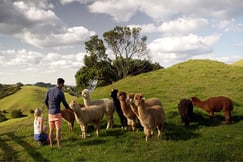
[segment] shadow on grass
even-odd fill
[[[196,128],[200,126],[217,126],[222,125],[227,123],[225,123],[225,119],[224,115],[217,114],[213,117],[215,118],[211,118],[208,116],[204,116],[200,114],[196,113],[194,113],[193,116],[193,122],[194,122],[198,123],[194,126]],[[232,115],[232,124],[240,122],[242,119],[243,121],[243,116],[239,115]]]
[[[26,152],[31,156],[34,161],[40,161],[40,160],[44,161],[48,161],[48,159],[45,159],[39,152],[35,151],[36,149],[31,145],[25,141],[24,141],[23,137],[19,137],[17,136],[12,132],[9,133],[1,134],[1,137],[8,136],[5,138],[9,138],[17,144],[18,144],[24,148],[25,152]],[[4,152],[3,159],[0,160],[9,161],[19,161],[19,160],[15,153],[18,151],[16,150],[7,144],[6,140],[0,138],[0,147]],[[9,139],[8,140],[9,142]]]
[[[166,123],[165,125],[165,129],[163,137],[164,138],[167,140],[188,140],[193,138],[197,138],[201,135],[199,134],[194,132],[194,130],[189,127],[190,128],[185,127],[182,125],[178,125],[171,123]]]

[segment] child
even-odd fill
[[[39,108],[37,108],[34,113],[34,138],[37,142],[38,140],[39,145],[47,144],[49,143],[48,134],[46,132],[46,127],[44,125],[44,120],[42,116],[42,110]]]

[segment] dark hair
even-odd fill
[[[64,84],[64,82],[65,82],[63,78],[58,78],[57,80],[57,84],[60,85],[60,84]]]

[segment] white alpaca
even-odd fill
[[[113,126],[114,120],[113,116],[114,110],[115,112],[115,107],[113,101],[113,100],[106,98],[101,99],[97,100],[91,100],[90,95],[90,93],[88,89],[84,89],[82,92],[82,96],[84,103],[85,106],[99,105],[103,105],[105,114],[106,114],[107,118],[107,125],[106,129],[114,127]]]
[[[88,124],[91,123],[93,123],[95,127],[96,131],[96,135],[99,136],[100,127],[102,119],[103,119],[104,111],[103,105],[99,105],[84,107],[80,108],[82,107],[77,103],[78,102],[72,101],[71,102],[69,105],[71,109],[73,109],[76,121],[80,126],[81,131],[82,135],[82,138],[85,139],[86,137]]]
[[[158,131],[158,136],[159,140],[161,138],[161,134],[163,130],[165,117],[165,114],[163,109],[162,106],[156,105],[148,107],[146,107],[145,100],[142,94],[137,94],[134,96],[134,100],[136,107],[137,105],[138,111],[139,119],[141,123],[144,128],[144,133],[146,137],[146,141],[148,141],[148,138],[153,135],[153,132],[156,127]]]

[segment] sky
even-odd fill
[[[83,66],[83,58],[86,53],[84,43],[89,40],[90,36],[97,35],[103,40],[103,33],[112,29],[117,26],[141,27],[141,36],[148,36],[147,44],[149,51],[149,55],[152,62],[157,62],[162,66],[166,68],[178,63],[186,61],[190,59],[210,59],[230,64],[243,58],[243,0],[133,0],[0,0],[0,84],[14,84],[18,82],[25,84],[33,84],[37,82],[42,82],[55,84],[57,78],[62,77],[67,85],[76,85],[75,76],[76,72]]]

